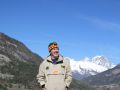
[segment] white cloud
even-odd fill
[[[118,23],[105,20],[97,18],[93,18],[88,16],[83,15],[79,15],[79,18],[90,22],[91,23],[98,26],[99,27],[100,27],[110,30],[120,30],[120,24],[118,24]]]

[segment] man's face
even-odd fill
[[[57,58],[59,55],[59,49],[57,48],[55,48],[50,51],[52,52],[50,52],[52,57]]]

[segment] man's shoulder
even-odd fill
[[[43,65],[47,63],[47,56],[42,62],[41,64],[43,64]]]

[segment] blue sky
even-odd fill
[[[47,48],[49,43],[53,41],[54,41],[58,42],[60,49],[60,53],[64,56],[66,56],[79,60],[85,57],[90,57],[90,58],[97,55],[101,55],[105,56],[111,60],[114,64],[120,63],[120,1],[118,0],[1,0],[0,3],[0,32],[2,32],[24,43],[29,49],[43,57],[45,57],[49,54]]]

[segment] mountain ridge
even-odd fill
[[[86,77],[93,75],[95,75],[102,72],[112,68],[115,67],[115,64],[113,64],[108,60],[109,59],[104,56],[95,56],[91,59],[87,57],[86,57],[83,59],[79,61],[75,61],[75,60],[68,57],[66,57],[64,58],[70,60],[71,68],[73,73],[73,77],[79,80]]]
[[[88,82],[92,85],[114,85],[118,84],[119,86],[120,82],[120,64],[119,64],[116,66],[115,67],[103,72],[96,75],[85,78],[83,80]]]

